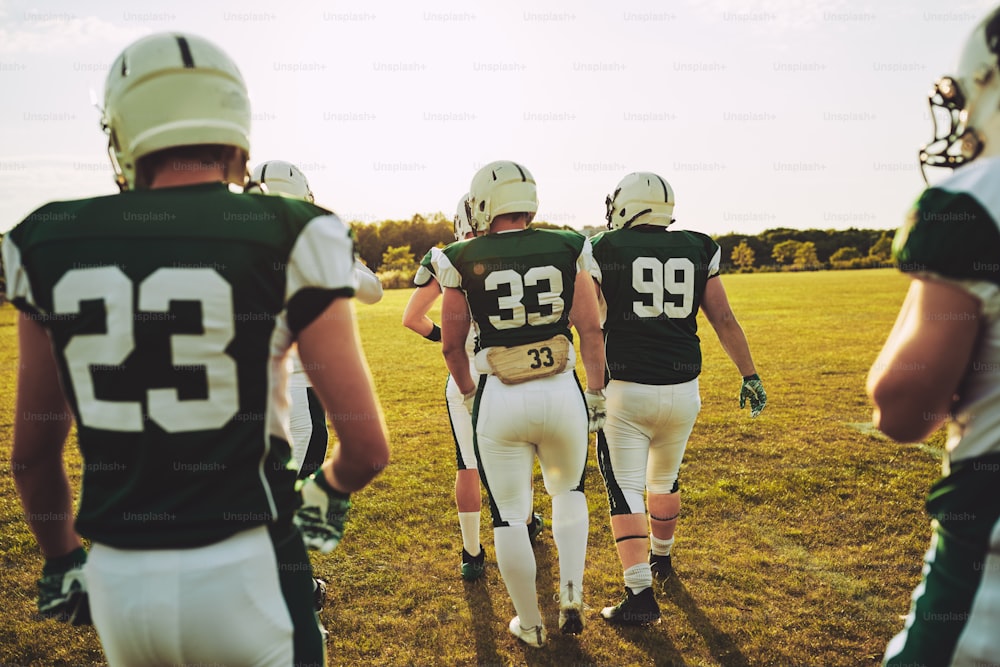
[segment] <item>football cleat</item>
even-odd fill
[[[625,596],[620,603],[612,607],[605,607],[601,612],[601,616],[609,622],[614,624],[629,625],[642,625],[656,622],[660,617],[660,610],[653,594],[652,588],[645,588],[635,595],[630,588],[625,587]]]
[[[533,547],[536,543],[536,540],[543,531],[544,527],[544,521],[541,515],[535,512],[532,516],[532,520],[527,524],[529,540],[530,540]]]
[[[476,556],[472,556],[463,548],[461,555],[462,559],[461,570],[461,575],[464,580],[469,581],[474,581],[480,578],[484,574],[485,566],[485,552],[480,544],[480,553]]]
[[[672,575],[673,571],[671,559],[671,555],[655,555],[650,552],[649,557],[649,562],[653,577],[660,580],[667,579]]]
[[[563,634],[581,634],[584,625],[582,596],[580,590],[570,581],[565,589],[560,595],[559,628]]]
[[[508,628],[511,634],[530,646],[537,648],[542,647],[546,641],[546,637],[544,627],[540,624],[536,626],[527,628],[522,628],[519,617],[515,616],[511,621]]]

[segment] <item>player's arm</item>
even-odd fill
[[[434,342],[441,342],[442,329],[426,315],[441,294],[441,290],[437,281],[433,279],[431,281],[415,289],[410,298],[403,312],[402,321],[403,325],[409,329]]]
[[[892,330],[882,350],[870,369],[867,382],[867,393],[874,404],[873,423],[878,429],[898,442],[912,442],[925,439],[939,427],[948,416],[959,384],[969,365],[980,330],[981,303],[973,295],[957,286],[941,281],[917,278],[912,281],[905,300]]]
[[[446,364],[460,391],[467,396],[476,390],[476,385],[469,368],[469,358],[465,349],[466,341],[471,324],[469,309],[464,293],[458,288],[448,287],[444,290],[442,306],[442,351]]]
[[[355,298],[360,302],[369,305],[379,302],[382,298],[384,293],[382,284],[376,274],[371,271],[364,263],[356,259],[353,266],[353,272],[358,284],[355,294]]]
[[[321,467],[327,481],[334,489],[344,493],[351,493],[364,487],[388,465],[389,450],[387,429],[368,366],[359,342],[357,329],[349,299],[339,298],[333,300],[323,313],[302,329],[297,338],[299,354],[314,389],[326,410],[338,438],[331,455]]]
[[[37,539],[42,553],[48,559],[64,556],[83,546],[73,527],[74,520],[72,494],[63,461],[64,446],[72,423],[72,418],[58,378],[57,367],[49,337],[43,326],[24,313],[20,313],[18,324],[19,358],[18,383],[11,464],[12,472],[29,527]]]
[[[715,331],[723,349],[737,367],[742,376],[747,377],[756,373],[748,343],[744,332],[730,306],[726,292],[719,276],[714,276],[707,280],[701,308]]]
[[[603,337],[601,327],[595,282],[587,271],[578,271],[575,280],[573,304],[570,313],[570,318],[580,338],[579,348],[586,373],[587,390],[598,391],[604,388],[606,362]]]

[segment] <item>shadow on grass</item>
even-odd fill
[[[702,611],[683,583],[675,574],[664,582],[661,589],[664,595],[670,599],[687,617],[690,624],[703,638],[709,650],[720,666],[727,667],[749,667],[749,662],[736,643],[729,635],[718,628],[711,621]]]
[[[476,650],[477,664],[484,665],[501,665],[502,661],[498,653],[496,643],[498,619],[494,611],[491,595],[491,590],[485,577],[473,582],[465,583],[465,598],[470,611],[472,629]],[[505,595],[505,590],[501,588]]]

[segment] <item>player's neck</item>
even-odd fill
[[[496,220],[491,223],[489,233],[497,233],[522,230],[526,229],[526,224],[522,217],[522,219],[509,220]]]
[[[225,166],[219,163],[204,163],[198,160],[173,160],[155,173],[150,182],[149,189],[157,189],[201,184],[222,182],[226,181]]]

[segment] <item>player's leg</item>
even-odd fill
[[[140,551],[115,549],[96,544],[86,565],[93,617],[110,665],[155,664],[234,664],[257,665],[324,664],[325,652],[316,615],[312,608],[311,569],[299,533],[286,529],[282,540],[273,540],[265,527],[244,531],[212,545],[188,549]]]
[[[461,574],[464,579],[471,581],[480,578],[484,572],[485,558],[480,539],[481,492],[478,465],[475,454],[472,419],[464,405],[464,398],[453,379],[450,375],[446,387],[446,400],[450,423],[456,450],[457,471],[455,481],[455,497],[463,546],[461,556]]]
[[[1000,653],[1000,538],[1000,497],[996,492],[996,471],[1000,469],[1000,454],[975,459],[951,463],[950,473],[935,483],[928,496],[927,511],[935,519],[930,548],[926,554],[922,580],[913,593],[911,608],[902,631],[889,642],[883,663],[890,667],[912,664],[984,665],[995,664]]]
[[[305,392],[306,400],[311,427],[304,456],[299,469],[298,479],[303,479],[311,474],[321,467],[326,458],[329,441],[329,434],[326,419],[326,413],[320,401],[311,387],[306,387]]]
[[[659,410],[656,386],[616,381],[611,381],[606,388],[608,417],[602,431],[598,433],[597,453],[599,465],[608,495],[611,517],[610,522],[623,572],[625,590],[623,598],[617,605],[606,607],[601,612],[602,617],[612,623],[639,625],[656,621],[661,614],[652,589],[652,575],[647,558],[648,552],[647,523],[644,498],[649,448],[649,419]]]
[[[545,487],[552,499],[552,535],[557,548],[559,563],[560,628],[564,633],[577,634],[583,630],[583,579],[589,530],[589,512],[584,492],[584,479],[589,440],[586,404],[574,373],[570,372],[530,383],[536,395],[531,401],[544,409],[544,429],[538,440],[537,451]]]
[[[663,408],[656,425],[650,445],[646,484],[648,491],[647,501],[649,510],[650,538],[650,554],[649,559],[654,576],[661,578],[668,577],[672,572],[671,552],[674,541],[674,535],[680,512],[681,500],[678,477],[686,446],[700,410],[699,384],[697,378],[686,383],[657,387],[661,395],[659,403]]]
[[[489,500],[494,530],[494,542],[498,567],[517,614],[510,628],[520,639],[537,646],[544,642],[544,628],[538,603],[535,579],[536,565],[525,521],[531,509],[529,481],[534,463],[534,446],[524,439],[526,429],[531,424],[531,414],[526,410],[527,402],[519,390],[523,385],[507,386],[489,375],[481,385],[476,433],[476,452],[480,467],[480,476]]]

